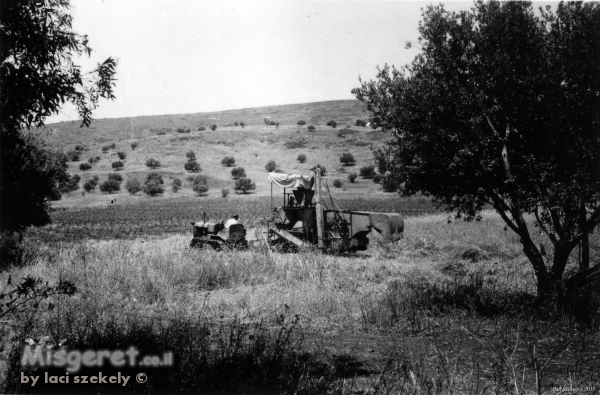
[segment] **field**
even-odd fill
[[[78,162],[70,162],[70,172],[81,174],[82,182],[96,175],[105,180],[118,151],[127,152],[123,178],[144,177],[149,171],[144,164],[148,156],[160,160],[167,189],[161,196],[72,191],[53,204],[52,225],[26,231],[23,246],[23,264],[0,272],[0,289],[29,300],[18,311],[0,318],[0,390],[9,393],[64,393],[339,394],[504,394],[597,393],[600,389],[600,337],[597,330],[600,298],[595,291],[578,298],[576,305],[559,312],[536,305],[536,280],[518,239],[493,211],[484,211],[481,221],[469,223],[453,220],[424,197],[403,198],[364,178],[348,183],[346,175],[373,161],[369,146],[382,144],[391,135],[352,124],[364,116],[362,106],[354,100],[212,113],[96,121],[93,130],[82,132],[69,122],[52,126],[52,144],[66,151],[79,144],[86,147],[82,161],[93,155],[102,158],[90,171],[80,172]],[[327,254],[311,249],[286,254],[255,245],[248,251],[222,251],[190,249],[191,225],[205,214],[218,221],[235,213],[254,232],[270,217],[271,207],[281,205],[281,190],[271,191],[263,165],[272,158],[283,170],[307,174],[317,162],[327,167],[327,184],[338,178],[345,184],[330,191],[342,209],[401,213],[405,219],[404,239],[392,244],[372,243],[367,250],[352,254]],[[34,387],[22,381],[22,375],[65,375],[65,367],[23,367],[21,360],[25,340],[56,350],[124,350],[133,346],[143,355],[173,354],[172,366],[102,366],[102,374],[147,375],[148,382],[131,381],[125,386],[99,384],[65,386],[41,383]],[[232,154],[258,187],[252,193],[221,196],[221,187],[232,187],[231,168],[219,163],[224,156]],[[194,150],[211,187],[207,196],[197,196],[191,189],[183,164],[188,150]],[[19,291],[16,285],[25,277],[40,278],[40,294]],[[600,241],[595,233],[591,240],[591,262],[600,258]],[[352,152],[356,158],[354,166],[340,166],[339,153]],[[552,255],[551,243],[538,232],[533,232],[534,241]],[[74,294],[52,293],[53,285],[74,284]],[[169,176],[184,179],[183,190],[171,192]],[[264,114],[279,122],[279,126],[264,125]],[[78,374],[98,374],[98,368],[85,367]],[[217,131],[195,129],[218,122]],[[295,160],[300,152],[309,156],[305,164]],[[569,268],[577,268],[577,254],[572,255]],[[336,129],[324,125],[332,118],[339,123]],[[117,148],[102,153],[102,146],[113,143]],[[301,148],[286,148],[289,141],[300,142]],[[177,133],[176,128],[196,128],[189,133]],[[317,125],[316,132],[308,132],[307,124]],[[230,125],[243,120],[245,128]],[[295,125],[302,118],[306,126]]]

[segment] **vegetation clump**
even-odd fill
[[[373,165],[369,165],[361,167],[360,172],[360,176],[364,178],[373,178],[375,175],[375,166]]]
[[[339,179],[334,179],[333,184],[334,187],[337,188],[341,188],[342,186],[342,181]]]
[[[108,179],[100,184],[100,189],[102,192],[106,192],[110,194],[121,189],[120,187],[121,183],[113,179]]]
[[[337,122],[333,120],[331,120],[327,122],[326,125],[332,127],[332,128],[336,128],[337,126]]]
[[[299,154],[296,159],[301,163],[305,163],[307,159],[306,155],[304,154]]]
[[[145,182],[143,188],[142,186],[142,191],[146,194],[153,197],[160,194],[164,193],[164,189],[161,185],[165,183],[164,182],[161,174],[156,172],[152,172],[147,174]]]
[[[182,183],[181,179],[177,178],[173,178],[172,187],[172,191],[176,193],[182,188]]]
[[[192,187],[193,191],[197,193],[200,196],[205,195],[209,190],[208,181],[207,177],[202,175],[197,175],[199,176],[194,177],[192,183],[193,183]]]
[[[242,167],[235,167],[231,172],[233,179],[235,180],[246,177],[246,173],[244,168]]]
[[[146,162],[146,166],[153,170],[157,168],[161,167],[161,162],[153,158],[149,158]]]
[[[92,167],[93,166],[89,163],[82,163],[79,165],[79,169],[82,171],[86,171],[91,169]]]
[[[248,178],[241,178],[235,181],[234,191],[241,192],[245,195],[248,191],[255,190],[256,186],[254,182],[253,182]]]
[[[265,166],[266,171],[268,172],[272,172],[276,170],[277,169],[277,165],[275,161],[271,160],[270,161],[269,160]]]
[[[128,179],[128,180],[125,185],[126,190],[132,195],[142,190],[142,185],[138,178],[134,178],[132,179]]]
[[[345,166],[349,166],[354,165],[355,161],[354,155],[352,153],[346,152],[340,156],[340,162]]]
[[[121,161],[115,161],[114,163],[113,161],[111,165],[113,169],[118,171],[119,170],[123,169],[124,165],[125,164]]]
[[[356,180],[358,176],[357,174],[353,172],[353,173],[348,174],[348,176],[347,177],[350,182],[351,183],[355,183]]]
[[[235,165],[235,161],[234,157],[231,156],[227,156],[222,159],[221,163],[223,166],[230,167]]]

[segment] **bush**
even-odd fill
[[[136,150],[134,149],[138,147],[138,143],[136,142],[132,142],[131,145],[132,150]]]
[[[240,125],[243,129],[245,127],[245,123],[244,122],[240,122]]]
[[[191,172],[196,173],[202,171],[202,170],[199,164],[194,160],[188,160],[184,165],[185,170]]]
[[[88,149],[85,146],[81,145],[76,145],[74,149],[77,151],[83,151]]]
[[[346,152],[347,153],[343,153],[340,157],[340,161],[343,165],[347,166],[352,165],[355,163],[355,159],[353,155],[353,154]]]
[[[335,179],[333,182],[333,186],[337,188],[341,188],[342,186],[342,181],[339,179]]]
[[[127,156],[128,155],[124,152],[121,151],[117,152],[117,154],[120,160],[125,160]]]
[[[231,172],[232,176],[235,180],[246,177],[245,169],[242,167],[236,167],[238,168],[234,168]]]
[[[70,176],[68,180],[59,184],[58,189],[59,193],[66,193],[74,191],[78,189],[80,180],[81,179],[79,175],[75,174],[75,175]]]
[[[373,182],[377,184],[380,184],[382,179],[382,175],[378,173],[373,176]]]
[[[315,126],[311,125],[309,126],[308,127],[308,131],[311,132],[315,132],[316,130]]]
[[[221,164],[225,166],[230,167],[235,165],[235,160],[233,157],[229,156],[222,158]]]
[[[222,197],[225,198],[229,195],[230,191],[230,189],[226,187],[223,187],[221,190]]]
[[[373,178],[375,175],[375,166],[373,165],[369,165],[361,167],[360,172],[360,176],[364,178]]]
[[[91,165],[93,165],[99,162],[100,158],[101,157],[90,157],[87,162]]]
[[[201,126],[196,130],[201,131],[205,131],[206,129],[206,127],[205,126]]]
[[[192,131],[188,128],[189,129],[180,128],[178,128],[176,129],[177,133],[189,133]]]
[[[354,183],[356,179],[359,176],[355,173],[350,173],[347,177],[350,182],[353,183]]]
[[[301,120],[297,122],[298,127],[299,126],[302,126],[306,124],[307,123],[303,120]]]
[[[270,160],[265,166],[266,171],[269,172],[273,172],[277,167],[277,166],[275,162],[276,161]]]
[[[123,162],[119,161],[117,161],[112,163],[112,168],[116,170],[121,170],[124,166]]]
[[[172,191],[174,192],[178,192],[182,187],[182,183],[181,179],[177,178],[174,178],[173,180],[172,187]]]
[[[81,171],[86,171],[92,168],[92,165],[89,163],[81,163],[79,167]]]
[[[297,156],[297,160],[301,163],[305,163],[307,158],[306,155],[302,154],[300,154]]]
[[[164,182],[161,175],[155,172],[150,172],[152,173],[147,174],[145,183],[142,191],[148,195],[155,196],[164,192],[162,185]]]
[[[100,184],[100,189],[102,192],[106,192],[111,193],[115,191],[119,191],[120,189],[120,183],[114,179],[110,179]]]
[[[210,126],[210,128],[213,132],[214,131],[217,129],[217,125],[215,124],[214,124]]]
[[[88,181],[84,183],[83,187],[85,191],[89,193],[90,192],[96,189],[97,183],[95,182]]]
[[[299,140],[286,141],[285,145],[288,149],[292,149],[301,148],[305,147],[305,146],[307,142],[306,141],[302,139],[297,139]]]
[[[94,175],[92,179],[97,182],[99,180],[99,176],[98,175]]]
[[[237,180],[236,180],[234,189],[238,192],[247,193],[247,191],[256,189],[255,183],[254,183],[248,178],[241,178]]]
[[[192,189],[199,195],[206,194],[209,190],[207,177],[205,176],[200,175],[194,178],[193,179],[193,185]]]
[[[338,137],[344,138],[348,135],[351,135],[359,133],[357,130],[349,129],[350,128],[345,128],[338,131],[337,134]]]
[[[335,121],[331,120],[329,121],[328,121],[326,125],[329,126],[333,127],[331,128],[335,128],[337,127],[337,123]]]
[[[152,169],[154,169],[160,167],[161,167],[161,163],[157,160],[152,158],[149,158],[146,162],[146,166]]]
[[[102,147],[102,151],[105,153],[112,149],[115,149],[117,144],[113,143],[112,144],[106,145]]]
[[[136,178],[132,178],[134,179],[130,179],[126,182],[125,187],[128,192],[133,195],[138,192],[142,190],[142,186],[140,181]]]
[[[108,179],[111,180],[111,179],[117,181],[117,182],[121,182],[123,181],[123,177],[120,174],[116,173],[109,173],[108,175]]]
[[[81,152],[76,150],[72,150],[67,152],[67,156],[69,159],[69,160],[74,162],[79,161],[81,156]]]
[[[381,184],[385,192],[395,192],[398,190],[399,186],[398,181],[393,177],[392,173],[388,171],[388,172],[384,173],[381,180]]]
[[[363,120],[357,119],[355,124],[357,125],[355,126],[359,126],[366,127],[367,122]]]
[[[188,158],[188,160],[196,160],[196,156],[194,152],[194,151],[191,150],[186,153],[186,158]]]

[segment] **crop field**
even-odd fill
[[[75,209],[60,208],[52,212],[52,225],[41,228],[35,228],[28,231],[29,237],[46,241],[73,241],[89,239],[115,239],[132,238],[190,232],[190,222],[201,220],[205,212],[208,219],[219,221],[224,220],[236,213],[241,216],[241,222],[250,228],[256,228],[271,217],[272,208],[281,204],[281,197],[278,193],[273,199],[273,207],[269,198],[248,197],[248,199],[172,199],[168,200],[160,199],[133,204],[112,205],[105,207],[90,207]],[[394,194],[390,197],[376,199],[354,198],[335,199],[335,203],[343,210],[349,210],[399,213],[406,217],[419,216],[439,212],[430,200],[425,198],[401,198]],[[325,195],[325,206],[331,206],[331,200]]]

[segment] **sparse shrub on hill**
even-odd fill
[[[91,165],[93,165],[98,162],[96,160],[94,157],[90,157],[87,162]]]
[[[186,158],[189,160],[195,160],[196,158],[195,152],[192,150],[191,150],[186,153]]]
[[[182,188],[182,183],[181,179],[177,178],[174,178],[173,180],[172,187],[172,191],[176,193],[177,192]]]
[[[138,147],[138,143],[136,142],[132,142],[130,145],[132,150],[134,150]]]
[[[132,178],[134,179],[130,179],[126,182],[125,187],[128,192],[133,195],[138,192],[142,190],[142,186],[140,181],[136,178]]]
[[[375,166],[373,165],[369,165],[361,167],[360,172],[360,176],[364,178],[373,178],[375,175]]]
[[[123,151],[119,151],[118,153],[117,151],[117,154],[120,160],[125,160],[127,156],[128,155],[124,152]]]
[[[382,175],[378,173],[373,176],[373,182],[377,184],[380,184],[382,179]]]
[[[343,128],[345,129],[342,129],[337,132],[337,136],[343,138],[347,136],[348,135],[359,133],[358,131],[351,129],[347,128]]]
[[[235,167],[231,172],[232,176],[235,180],[246,177],[246,173],[244,168],[242,167]]]
[[[117,161],[112,163],[112,168],[116,170],[121,170],[124,166],[123,162],[119,161]]]
[[[352,165],[355,163],[355,159],[353,155],[353,154],[346,152],[340,156],[340,161],[343,165],[348,166]]]
[[[81,163],[79,167],[81,171],[86,171],[92,168],[92,165],[89,163]]]
[[[223,187],[221,190],[221,192],[222,198],[226,198],[229,194],[230,193],[230,189],[226,187]]]
[[[111,180],[111,179],[116,181],[118,182],[122,182],[123,180],[123,178],[121,174],[115,173],[109,173],[108,175],[108,179]]]
[[[166,135],[166,131],[164,130],[159,130],[157,133],[157,135]]]
[[[110,194],[116,191],[120,191],[120,183],[117,181],[113,179],[108,179],[110,180],[105,181],[100,184],[100,189],[102,192],[106,192]]]
[[[92,179],[97,182],[99,181],[99,177],[98,175],[94,175]]]
[[[271,160],[270,161],[269,160],[265,166],[266,171],[269,172],[273,172],[277,167],[275,161]]]
[[[333,186],[336,188],[341,188],[342,186],[343,185],[341,180],[339,179],[335,179],[333,182]]]
[[[243,129],[245,127],[245,123],[244,122],[240,122],[240,125]]]
[[[92,182],[88,181],[84,183],[83,187],[85,191],[89,193],[90,192],[96,189],[97,185],[95,182]]]
[[[230,167],[235,165],[235,160],[234,158],[230,156],[227,156],[222,159],[221,164],[225,166]]]
[[[331,127],[336,129],[337,125],[336,121],[331,120],[327,122],[326,125]]]
[[[348,176],[347,177],[350,182],[350,183],[354,183],[356,179],[358,176],[357,174],[353,172],[353,173],[348,174]]]
[[[201,126],[196,130],[201,131],[205,131],[206,129],[206,127],[205,126]]]
[[[72,150],[67,152],[67,156],[69,159],[69,160],[74,162],[79,161],[81,156],[81,152],[76,150]]]
[[[201,175],[194,177],[192,183],[193,183],[192,187],[193,191],[200,195],[206,194],[209,190],[208,181],[207,177],[202,175]]]
[[[237,180],[236,180],[234,188],[238,193],[241,192],[245,194],[249,191],[254,189],[256,188],[255,183],[250,180],[249,178],[241,178]]]
[[[289,149],[291,149],[304,148],[307,143],[306,141],[302,139],[300,139],[296,140],[286,141],[285,146]]]
[[[355,126],[366,127],[367,122],[363,120],[359,119],[357,119],[355,123],[357,125]]]
[[[299,126],[302,126],[306,124],[307,123],[303,120],[301,120],[297,122],[298,127]]]
[[[316,130],[315,126],[311,125],[309,126],[308,127],[308,131],[311,132],[315,132]]]
[[[177,133],[189,133],[192,131],[188,128],[186,129],[184,128],[178,128],[176,129]]]
[[[146,180],[142,190],[146,194],[151,196],[155,196],[164,192],[162,185],[164,182],[161,175],[155,172],[151,172],[146,176]]]
[[[215,124],[214,124],[210,126],[210,128],[213,132],[214,131],[217,129],[217,125]]]
[[[195,173],[202,171],[201,166],[194,160],[188,160],[184,165],[184,169],[187,171]]]
[[[115,143],[111,143],[111,144],[106,145],[102,147],[102,152],[106,153],[107,152],[112,149],[114,149],[116,148],[116,144]]]
[[[234,126],[236,127],[240,125],[239,124],[238,122],[234,122]]]
[[[149,158],[146,162],[146,166],[152,169],[157,169],[155,168],[161,167],[161,163],[157,160],[153,158]]]
[[[297,156],[297,160],[301,163],[305,163],[307,158],[306,155],[302,154],[300,154]]]
[[[89,150],[88,148],[82,145],[76,145],[75,148],[76,151],[85,151]]]

